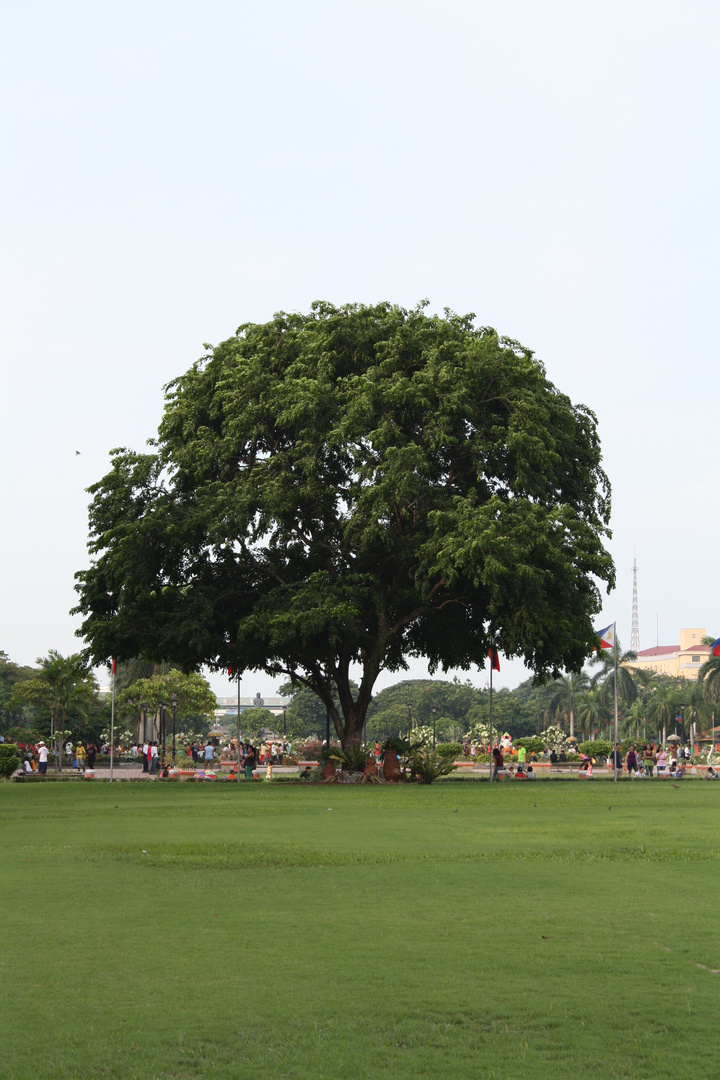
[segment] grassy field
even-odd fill
[[[424,1078],[691,1077],[716,1075],[716,1016],[720,993],[720,952],[716,932],[720,784],[687,781],[680,784],[447,784],[427,788],[118,784],[0,785],[2,950],[0,948],[0,1076],[10,1078],[318,1078]]]

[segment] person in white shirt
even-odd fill
[[[43,741],[40,741],[38,745],[38,749],[39,773],[44,775],[47,771],[48,754],[48,750]]]
[[[157,773],[159,755],[158,754],[158,749],[157,742],[153,742],[150,749],[150,773],[153,774]]]
[[[149,771],[148,754],[148,744],[146,740],[142,747],[142,760],[143,762],[142,769],[145,773]]]
[[[65,747],[65,751],[68,763],[71,763],[73,759],[73,746],[72,742],[68,741]]]

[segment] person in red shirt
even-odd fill
[[[493,779],[503,778],[504,780],[506,774],[505,771],[504,757],[501,749],[497,746],[495,746],[492,751],[493,759]]]

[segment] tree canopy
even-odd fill
[[[594,645],[593,618],[600,608],[599,584],[615,582],[612,560],[604,548],[610,505],[594,414],[558,391],[530,350],[463,315],[434,316],[386,303],[373,306],[314,304],[309,314],[279,314],[267,324],[245,324],[167,387],[165,411],[152,452],[113,451],[111,471],[90,489],[90,568],[77,575],[82,629],[95,662],[136,657],[181,666],[264,670],[310,688],[329,708],[342,745],[357,744],[377,676],[382,669],[401,670],[410,656],[425,656],[432,671],[481,665],[492,641],[507,656],[521,656],[539,677],[579,668]],[[352,667],[360,673],[357,694],[349,686]]]

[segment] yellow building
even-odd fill
[[[710,647],[700,644],[706,635],[706,628],[685,628],[680,630],[680,645],[658,646],[637,652],[637,661],[626,664],[627,667],[693,680],[697,680],[699,669],[710,657]]]

